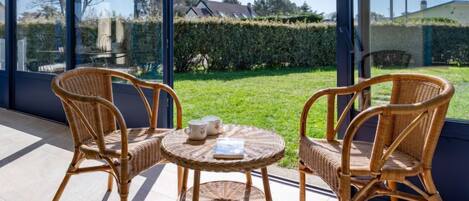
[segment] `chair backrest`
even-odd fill
[[[86,122],[89,123],[93,130],[98,131],[102,128],[102,133],[110,133],[116,129],[116,121],[114,116],[111,111],[104,107],[100,107],[96,110],[98,103],[94,101],[84,101],[68,96],[68,94],[57,94],[61,99],[74,140],[76,144],[81,144],[93,137],[85,126]],[[51,83],[60,85],[59,86],[70,94],[79,95],[86,97],[100,97],[112,103],[113,102],[112,81],[111,73],[101,70],[86,69],[88,70],[73,71],[69,71],[62,74],[56,78],[56,82]],[[79,116],[81,111],[83,117]]]
[[[123,117],[117,107],[113,104],[112,79],[117,78],[126,81],[135,88],[142,101],[148,115],[149,129],[157,129],[160,93],[164,92],[172,98],[176,111],[176,129],[182,129],[182,107],[178,97],[175,92],[170,86],[160,83],[146,82],[126,73],[114,70],[101,68],[79,68],[59,74],[52,81],[52,90],[61,100],[68,120],[75,144],[75,146],[79,146],[88,140],[93,139],[97,142],[98,146],[100,152],[105,153],[105,148],[104,135],[108,134],[116,130],[117,125],[121,131],[121,139],[123,144],[122,151],[122,155],[126,155],[127,151],[127,126]],[[152,91],[152,98],[150,102],[146,96],[142,89],[148,89]]]
[[[446,80],[431,76],[412,74],[398,74],[390,76],[392,83],[392,90],[390,100],[390,105],[402,106],[409,105],[417,106],[407,111],[399,112],[390,112],[387,114],[381,114],[376,135],[386,136],[384,144],[389,147],[398,140],[396,149],[412,156],[421,161],[423,166],[430,167],[435,149],[445,120],[446,114],[450,100],[454,92],[453,86]]]

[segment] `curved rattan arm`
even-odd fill
[[[134,83],[137,85],[141,87],[152,89],[155,91],[162,90],[164,91],[171,96],[176,107],[176,129],[181,129],[182,127],[182,106],[180,101],[176,93],[172,88],[165,84],[159,83],[155,83],[139,80],[138,79],[138,83]],[[154,107],[153,110],[155,109]]]
[[[165,84],[161,83],[144,81],[137,78],[132,75],[114,70],[102,69],[111,72],[112,77],[117,77],[129,81],[134,86],[143,102],[149,119],[150,127],[154,129],[156,128],[158,112],[159,94],[160,90],[164,91],[171,96],[175,104],[177,116],[176,117],[176,129],[182,129],[182,106],[178,97],[173,89],[169,86]],[[146,97],[140,87],[154,90],[153,91],[153,105],[151,106]]]
[[[344,140],[343,138],[342,157],[341,163],[342,165],[342,174],[346,175],[350,175],[350,158],[351,148],[352,142],[357,132],[366,121],[384,112],[383,106],[379,106],[377,107],[371,107],[361,112],[352,120],[345,133]]]
[[[137,90],[144,104],[149,117],[150,127],[156,128],[159,92],[160,89],[171,95],[175,103],[177,112],[177,122],[176,126],[178,129],[182,128],[182,108],[179,100],[173,89],[164,84],[147,82],[139,79],[129,74],[114,70],[99,68],[78,68],[56,76],[52,82],[51,87],[54,93],[58,96],[79,115],[81,120],[86,128],[95,139],[98,145],[100,152],[105,155],[108,151],[105,148],[102,134],[96,134],[103,132],[93,130],[91,125],[79,109],[73,102],[76,101],[89,103],[95,107],[103,106],[109,110],[115,117],[121,131],[121,141],[122,145],[121,154],[122,157],[127,157],[128,151],[128,144],[127,127],[124,118],[116,106],[111,102],[101,97],[93,96],[87,96],[73,93],[61,87],[61,80],[65,79],[72,76],[77,76],[85,74],[99,74],[107,76],[120,78],[130,82]],[[154,93],[153,107],[151,107],[141,88],[139,87],[153,89]],[[100,109],[95,109],[96,113],[100,113]]]
[[[430,111],[444,104],[448,104],[454,92],[453,86],[449,87],[444,89],[442,93],[434,98],[420,103],[410,104],[387,104],[389,105],[371,107],[360,113],[354,118],[347,129],[343,140],[342,159],[341,161],[342,165],[342,172],[345,176],[350,174],[350,158],[352,142],[357,132],[365,122],[374,117],[379,115],[381,122],[387,123],[394,115],[417,114],[417,116],[409,123],[407,127],[403,129],[399,135],[384,153],[384,141],[386,132],[382,132],[381,128],[382,124],[379,122],[370,159],[370,169],[373,173],[379,171],[389,157],[396,149],[405,138],[418,124],[421,120],[428,116]],[[384,125],[382,129],[385,130],[387,125]]]
[[[309,112],[312,107],[316,102],[320,98],[324,96],[328,96],[327,115],[327,131],[326,135],[328,140],[333,140],[337,132],[338,128],[343,121],[346,113],[349,111],[352,105],[353,101],[349,103],[344,111],[340,116],[337,125],[334,126],[335,103],[336,95],[342,95],[355,94],[352,99],[356,98],[358,88],[355,86],[351,86],[349,87],[345,87],[329,88],[318,91],[314,95],[310,97],[304,105],[300,121],[300,136],[306,136],[306,132],[307,120]]]

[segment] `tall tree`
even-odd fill
[[[254,3],[254,9],[258,14],[262,16],[275,15],[288,15],[298,13],[300,10],[295,3],[294,3],[289,0],[255,0]]]
[[[134,15],[136,18],[143,17],[149,17],[162,16],[162,6],[158,0],[134,0]],[[176,6],[178,4],[177,0],[176,2]]]
[[[83,15],[87,10],[90,6],[98,5],[100,3],[104,2],[104,0],[75,0],[76,14],[79,20],[80,19],[84,16]],[[66,0],[33,0],[32,3],[33,6],[41,8],[41,7],[48,6],[56,6],[60,7],[60,10],[63,16],[65,13]]]
[[[266,16],[270,14],[269,11],[269,6],[266,1],[267,0],[254,0],[253,8],[258,15],[262,16]]]
[[[237,0],[223,0],[224,3],[239,4],[241,4],[241,2]]]
[[[42,9],[43,8],[47,7],[51,8],[55,7],[59,7],[62,14],[63,16],[65,13],[65,0],[35,0],[31,2],[31,5],[34,7],[38,7]]]
[[[302,5],[301,7],[300,5],[300,10],[304,13],[306,13],[311,12],[311,8],[306,2],[306,0]]]

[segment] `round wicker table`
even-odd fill
[[[253,200],[258,201],[263,200],[272,201],[268,177],[267,166],[276,162],[282,158],[284,154],[285,144],[283,139],[273,132],[249,126],[231,125],[224,125],[224,132],[216,136],[208,136],[206,140],[200,141],[195,141],[189,140],[183,129],[174,131],[168,134],[163,138],[161,146],[162,155],[169,161],[178,165],[184,168],[182,175],[182,185],[180,192],[179,200],[184,201],[192,200],[197,201],[201,200],[206,201],[224,200],[228,201],[243,200]],[[227,160],[223,159],[215,159],[213,156],[213,151],[216,141],[220,137],[240,138],[245,140],[245,153],[244,158]],[[238,172],[242,171],[246,173],[246,183],[242,183],[231,181],[217,181],[200,184],[200,171],[225,172]],[[260,168],[263,180],[264,192],[252,186],[251,170]],[[192,188],[187,191],[187,185],[188,169],[194,169],[194,184]]]

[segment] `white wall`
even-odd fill
[[[464,5],[458,4],[450,4],[446,5],[433,8],[420,12],[412,14],[409,14],[408,18],[430,18],[441,17],[455,20],[462,24],[469,25],[469,5],[465,4]]]

